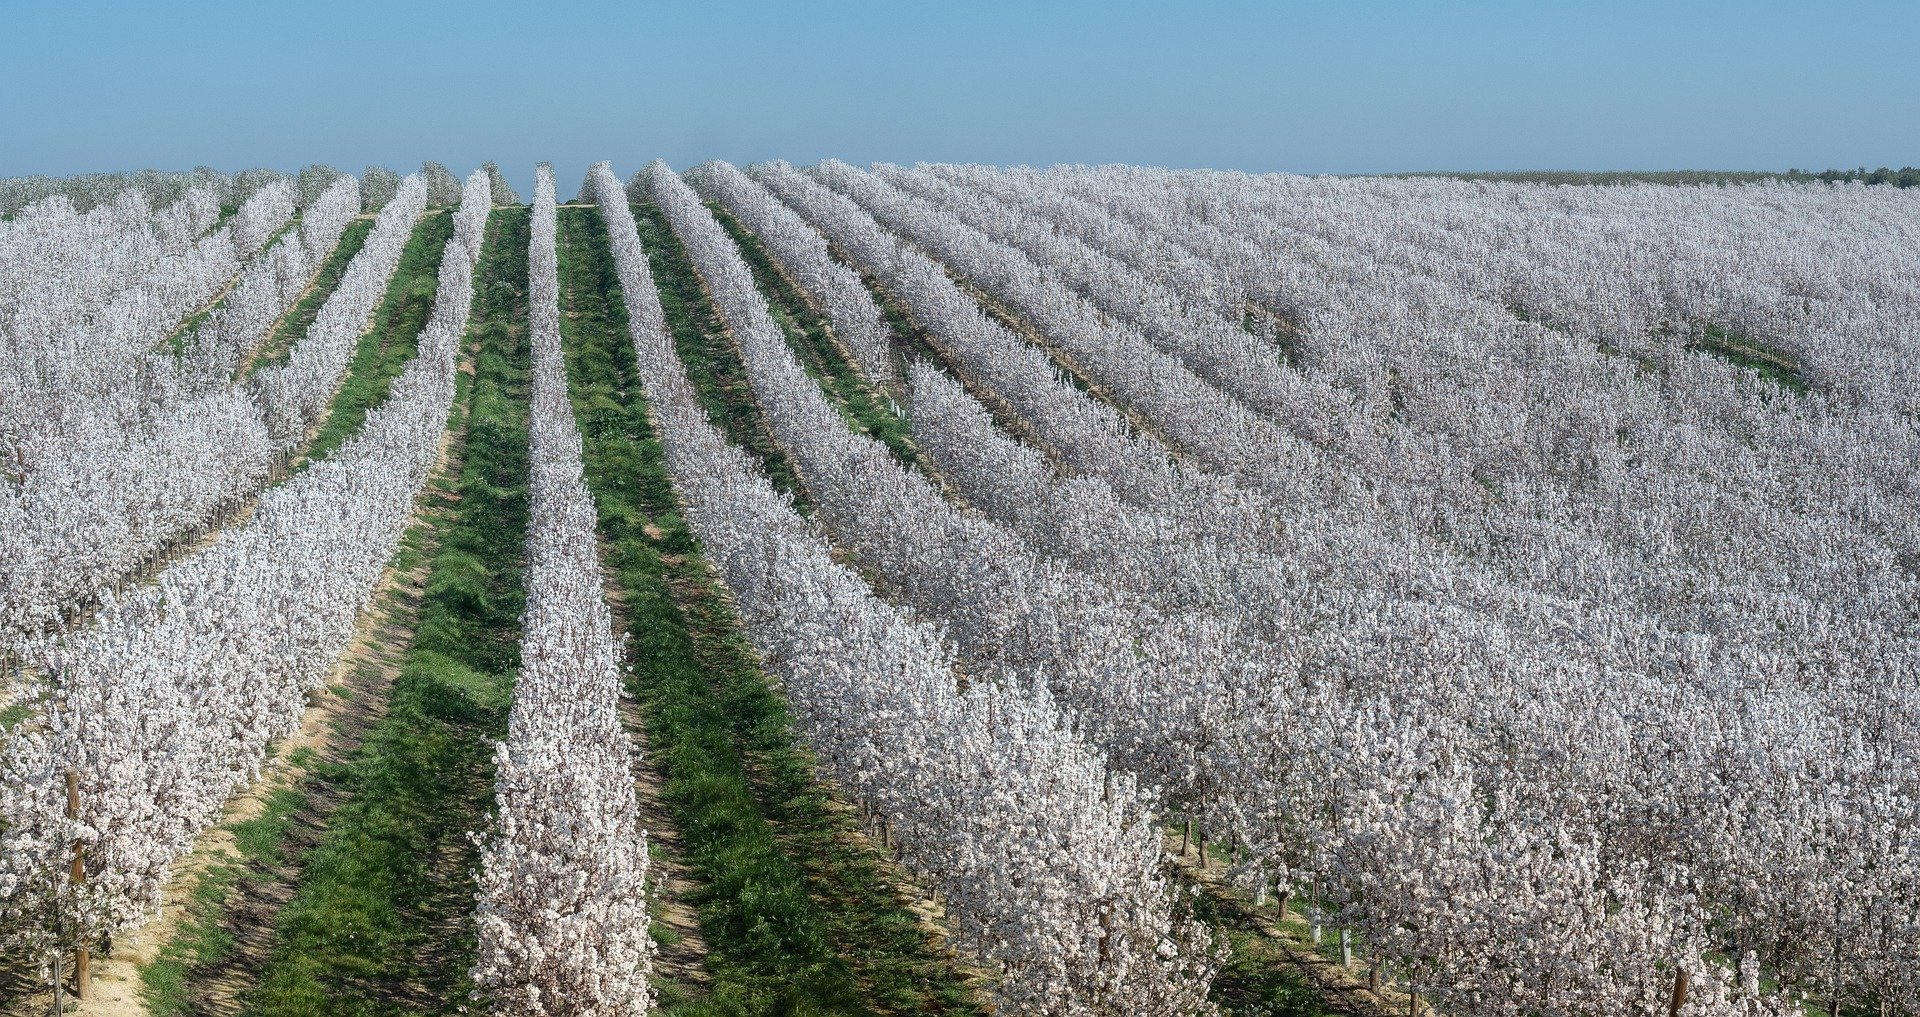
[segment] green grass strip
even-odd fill
[[[809,507],[793,468],[770,435],[748,381],[733,352],[724,324],[702,288],[698,274],[662,212],[652,201],[632,204],[639,236],[646,250],[675,347],[712,423],[726,434],[730,442],[754,456],[776,488],[794,497],[796,505],[804,513]]]
[[[225,826],[234,838],[234,849],[206,866],[189,899],[179,904],[186,916],[154,960],[140,968],[140,994],[150,1017],[183,1017],[196,1011],[194,989],[198,973],[218,965],[231,956],[236,942],[224,923],[228,902],[271,879],[273,870],[285,862],[284,846],[295,816],[307,806],[309,797],[305,789],[296,786],[279,788],[269,795],[261,815]]]
[[[1797,359],[1787,352],[1772,348],[1722,326],[1707,324],[1688,345],[1690,349],[1717,357],[1735,366],[1754,371],[1763,379],[1796,396],[1805,396],[1810,389],[1810,385]]]
[[[818,782],[810,754],[797,744],[785,706],[769,686],[721,591],[710,579],[677,504],[647,415],[603,220],[594,209],[562,209],[560,267],[570,389],[583,434],[588,480],[596,499],[609,566],[622,592],[630,633],[631,686],[641,707],[654,765],[665,774],[663,797],[685,838],[711,983],[698,998],[664,985],[664,1011],[681,1016],[786,1014],[978,1014],[961,977],[932,949],[913,915],[890,891],[882,857],[856,836],[857,820],[831,805]],[[690,308],[681,302],[669,314],[685,319]]]
[[[290,352],[292,344],[311,326],[319,311],[334,292],[352,259],[363,247],[374,226],[373,218],[350,220],[335,248],[321,268],[311,288],[282,319],[269,334],[258,356],[242,372],[243,376],[266,365],[284,362]]]
[[[362,335],[341,387],[330,404],[326,420],[307,451],[308,460],[324,459],[358,432],[368,412],[386,399],[391,383],[417,353],[419,336],[430,318],[437,291],[438,277],[446,246],[453,233],[452,216],[440,215],[425,217],[414,229],[368,331]]]
[[[1220,893],[1206,892],[1194,896],[1195,916],[1224,932],[1232,952],[1213,983],[1208,997],[1234,1017],[1321,1017],[1331,1012],[1321,989],[1289,960],[1280,946],[1260,928],[1260,918],[1240,902]]]
[[[918,457],[911,440],[911,427],[907,417],[892,410],[891,401],[858,372],[831,336],[828,323],[811,306],[789,280],[778,271],[770,255],[757,238],[717,203],[708,206],[741,250],[774,319],[781,325],[790,346],[809,376],[813,377],[851,428],[884,442],[903,463],[918,466]]]
[[[369,734],[353,764],[333,776],[346,798],[318,846],[305,859],[294,897],[278,916],[275,948],[257,986],[246,994],[244,1012],[267,1015],[384,1015],[462,1012],[467,1006],[467,972],[474,955],[472,871],[478,858],[467,832],[483,828],[492,795],[492,742],[503,734],[519,652],[522,552],[527,521],[527,251],[530,217],[526,209],[502,209],[490,221],[468,338],[477,347],[472,380],[464,379],[453,422],[467,433],[453,504],[431,562],[415,636],[391,693],[388,712]]]
[[[203,326],[216,310],[225,305],[238,283],[219,296],[214,303],[190,316],[173,331],[162,345],[168,352],[177,357],[184,353],[188,337]],[[263,258],[289,232],[298,229],[301,217],[297,212],[261,246],[255,258]]]

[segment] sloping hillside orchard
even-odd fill
[[[544,163],[526,205],[498,169],[104,174],[0,183],[0,1013],[197,1014],[815,1015],[1714,1017],[1920,1013],[1920,192],[1800,179],[1697,185],[1255,175],[1126,167],[857,166],[594,164],[569,202]]]

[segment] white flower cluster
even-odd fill
[[[1338,497],[1368,483],[1363,469],[1330,457],[1318,470],[1355,476],[1321,488],[1330,500],[1314,519],[1269,496],[1286,488],[1247,463],[1233,463],[1234,478],[1153,460],[1154,442],[1056,376],[1046,357],[991,320],[926,257],[889,236],[859,206],[778,164],[755,172],[861,267],[890,284],[957,366],[1058,461],[996,433],[984,408],[935,371],[915,369],[915,434],[972,501],[1052,553],[1091,563],[1106,541],[1117,581],[1164,605],[1188,604],[1261,633],[1269,656],[1228,665],[1219,682],[1251,681],[1266,709],[1208,720],[1218,734],[1196,764],[1216,795],[1215,834],[1236,833],[1258,861],[1251,876],[1309,892],[1452,1008],[1476,1013],[1653,1008],[1665,996],[1659,966],[1680,964],[1695,976],[1690,1013],[1788,1005],[1706,959],[1767,948],[1748,921],[1786,917],[1757,907],[1758,879],[1724,898],[1714,891],[1724,878],[1707,865],[1757,848],[1741,840],[1761,833],[1782,871],[1840,876],[1848,909],[1818,941],[1828,948],[1870,933],[1872,951],[1848,951],[1849,963],[1873,978],[1841,979],[1842,992],[1906,999],[1881,955],[1908,935],[1896,908],[1913,898],[1910,862],[1863,869],[1840,858],[1876,858],[1877,845],[1911,836],[1913,796],[1869,764],[1907,751],[1894,742],[1861,753],[1822,732],[1813,741],[1862,783],[1839,799],[1880,804],[1871,824],[1843,823],[1855,846],[1835,838],[1790,861],[1775,818],[1754,815],[1736,792],[1767,775],[1749,749],[1755,706],[1783,720],[1799,705],[1746,681],[1749,669],[1651,666],[1646,621],[1516,585],[1362,500]],[[847,183],[917,237],[1018,264],[1019,255],[880,181]],[[1002,274],[1080,311],[1052,312],[1055,323],[1129,322],[1117,345],[1136,348],[1147,326],[1086,304],[1049,269],[1029,261]],[[1831,990],[1830,951],[1775,947],[1765,966]],[[1796,774],[1769,804],[1793,814],[1831,814],[1835,793]],[[1183,303],[1153,292],[1158,313],[1206,314],[1207,292]],[[1701,717],[1722,717],[1727,741],[1703,754]],[[1729,898],[1751,909],[1732,924],[1719,921]],[[1125,236],[1096,224],[1088,236]],[[1202,275],[1191,263],[1169,278]]]
[[[435,306],[413,359],[357,434],[334,454],[266,493],[251,520],[167,569],[154,584],[105,603],[90,626],[38,649],[45,686],[28,690],[35,713],[0,740],[0,936],[7,949],[45,949],[55,925],[88,939],[134,924],[156,907],[170,866],[218,816],[230,794],[257,776],[269,742],[294,730],[307,698],[351,642],[357,620],[411,517],[414,499],[435,462],[455,388],[455,369],[472,297],[473,252],[457,234],[444,258]],[[470,178],[461,214],[483,221],[490,208],[484,174]],[[71,844],[85,850],[86,892],[73,896],[63,888]],[[79,820],[64,817],[66,774],[78,776]]]
[[[884,224],[1025,317],[1048,340],[1058,346],[1073,364],[1101,382],[1193,461],[1210,469],[1258,478],[1270,495],[1286,505],[1311,504],[1321,511],[1365,498],[1365,491],[1350,479],[1326,468],[1303,441],[1199,376],[1180,359],[1161,350],[1130,320],[1115,318],[1073,293],[1057,273],[962,222],[950,212],[903,192],[876,176],[829,159],[813,170],[824,183],[852,197]]]
[[[620,185],[604,164],[595,169],[590,184],[609,225],[645,388],[690,522],[734,596],[750,637],[781,683],[802,731],[835,775],[856,798],[887,817],[910,867],[945,900],[960,948],[1002,970],[998,991],[1002,1010],[1019,1013],[1172,1015],[1204,1012],[1215,959],[1204,931],[1176,913],[1148,800],[1129,777],[1108,771],[1103,758],[1068,730],[1043,688],[977,680],[961,691],[950,652],[935,630],[877,599],[858,575],[833,561],[831,548],[710,424],[675,355]],[[649,185],[678,220],[705,208],[664,166],[653,169]]]
[[[416,178],[384,212],[287,363],[266,367],[238,385],[221,368],[240,347],[220,323],[219,354],[181,359],[166,351],[144,352],[159,337],[147,336],[130,357],[91,347],[94,327],[80,324],[55,357],[52,345],[0,368],[0,534],[0,630],[11,643],[54,626],[82,600],[121,580],[184,533],[259,489],[278,458],[296,445],[333,395],[424,207],[425,188]],[[275,301],[244,312],[248,322],[276,319],[307,284],[281,278],[282,251],[297,243],[310,270],[332,249],[317,232],[310,252],[304,238],[293,234],[250,266],[246,279],[272,274]],[[315,204],[313,226],[338,238],[344,182]],[[291,189],[284,182],[260,191],[234,218],[240,220],[257,199],[276,207]],[[189,253],[173,260],[190,266],[205,263]],[[186,310],[175,300],[169,326]],[[229,243],[222,263],[237,268]]]
[[[0,334],[11,365],[77,324],[86,321],[117,294],[138,284],[168,261],[184,257],[213,225],[221,209],[216,190],[198,186],[156,214],[139,191],[130,190],[81,214],[63,198],[53,198],[21,213],[17,219],[0,224],[0,315]]]
[[[471,976],[497,1013],[519,1015],[588,1014],[633,1017],[649,1012],[652,945],[646,897],[647,837],[639,825],[633,782],[634,751],[618,717],[622,652],[602,590],[595,505],[583,477],[581,437],[570,405],[559,327],[555,205],[551,169],[542,164],[536,178],[530,257],[531,342],[533,353],[530,461],[531,515],[527,538],[521,672],[516,683],[507,740],[496,748],[496,819],[483,849],[478,894],[478,957]]]
[[[185,316],[214,297],[260,247],[292,218],[294,187],[282,179],[253,194],[222,227],[180,248],[165,241],[186,232],[177,221],[149,232],[144,223],[97,246],[68,250],[68,258],[40,270],[54,276],[26,294],[27,302],[13,312],[5,370],[13,384],[52,390],[68,400],[101,389],[172,332]],[[217,199],[204,190],[190,194],[194,226],[218,211]],[[24,260],[30,252],[16,249],[9,256]]]
[[[1620,733],[1639,751],[1580,744],[1584,785],[1600,787],[1631,834],[1614,832],[1607,867],[1681,857],[1699,874],[1701,905],[1729,957],[1754,952],[1769,975],[1862,1005],[1913,999],[1920,883],[1920,788],[1911,726],[1885,724],[1887,704],[1912,700],[1920,662],[1911,610],[1917,583],[1913,353],[1920,348],[1920,291],[1912,271],[1917,200],[1906,192],[1825,186],[1567,188],[1458,186],[1437,181],[1349,182],[1111,169],[1006,174],[994,193],[1062,193],[1184,246],[1246,292],[1293,316],[1302,329],[1301,374],[1347,401],[1394,446],[1421,450],[1380,471],[1424,510],[1392,505],[1525,598],[1579,603],[1565,618],[1594,656],[1631,673],[1609,687],[1654,690],[1624,699],[1575,686],[1563,723]],[[1346,433],[1322,442],[1330,460],[1373,471]],[[1805,396],[1746,368],[1770,363],[1801,374]],[[1494,495],[1460,499],[1464,477]]]

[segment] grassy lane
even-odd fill
[[[464,444],[463,415],[455,413],[450,425],[446,457],[429,482],[383,586],[333,684],[315,696],[318,730],[307,734],[308,723],[270,775],[257,809],[241,804],[214,841],[213,856],[183,903],[182,920],[140,972],[141,994],[151,1017],[229,1011],[238,995],[255,984],[274,943],[274,923],[298,879],[304,854],[316,845],[342,801],[345,768],[382,715],[419,619],[429,563],[457,501],[455,478]],[[469,377],[462,371],[457,405],[465,405]],[[497,272],[504,261],[494,257],[483,264]]]
[[[570,385],[584,439],[588,478],[598,504],[607,565],[619,587],[631,638],[631,686],[642,709],[652,765],[664,774],[663,798],[680,826],[692,872],[710,982],[703,996],[664,986],[667,1012],[682,1015],[869,1014],[978,1014],[961,978],[902,901],[899,875],[887,859],[859,834],[855,818],[821,791],[810,756],[797,745],[785,707],[770,688],[677,508],[638,382],[604,225],[594,209],[561,210],[561,282]],[[691,302],[670,304],[669,324],[685,329]],[[739,374],[731,357],[725,365],[707,364],[707,377]],[[745,408],[727,403],[721,417],[745,421]]]
[[[1757,341],[1726,327],[1709,323],[1702,326],[1696,336],[1687,343],[1687,349],[1717,357],[1737,367],[1750,370],[1786,392],[1798,397],[1805,397],[1811,387],[1803,367],[1792,354]]]
[[[526,322],[528,210],[503,208],[493,215],[469,333],[475,368],[453,413],[467,434],[454,500],[431,558],[417,626],[382,718],[352,763],[328,775],[345,799],[316,848],[305,857],[298,887],[276,921],[276,943],[257,988],[243,996],[244,1013],[374,1015],[457,1012],[464,1006],[473,951],[471,871],[478,856],[466,833],[482,828],[491,797],[493,740],[503,735],[518,655],[522,549],[526,524],[526,405],[530,360]]]
[[[352,259],[363,247],[374,226],[373,218],[353,220],[349,222],[334,250],[322,266],[308,291],[269,333],[261,348],[251,360],[243,365],[239,373],[244,376],[262,365],[284,361],[292,345],[314,321],[320,309],[331,296]]]
[[[911,428],[906,416],[893,412],[890,399],[859,373],[847,353],[831,335],[829,323],[817,313],[787,277],[782,274],[757,238],[716,202],[707,206],[740,248],[774,319],[782,326],[789,344],[809,375],[815,379],[850,426],[885,443],[903,463],[918,466],[918,457],[911,440]]]
[[[253,258],[243,263],[241,271],[220,293],[215,300],[192,314],[176,328],[160,346],[177,357],[185,351],[187,337],[201,327],[214,312],[227,303],[245,270],[257,259],[262,258],[290,232],[299,229],[301,216],[298,211],[263,244]]]
[[[775,487],[793,496],[800,511],[808,511],[806,496],[790,463],[773,440],[751,392],[750,384],[733,353],[721,320],[708,299],[697,274],[662,212],[651,202],[635,202],[632,206],[640,238],[645,248],[677,352],[713,423],[725,432],[732,443],[754,455]]]
[[[306,451],[309,461],[325,458],[357,432],[369,410],[384,401],[391,383],[416,354],[418,337],[431,315],[437,289],[439,271],[447,243],[454,233],[451,215],[431,215],[422,220],[414,230],[374,316],[372,327],[362,336],[343,384],[333,399],[326,420]]]

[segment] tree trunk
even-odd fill
[[[1208,865],[1207,852],[1207,839],[1203,830],[1198,838],[1199,865],[1203,871]]]
[[[1287,918],[1291,894],[1290,889],[1279,889],[1277,892],[1277,911],[1282,922]]]
[[[1382,959],[1376,954],[1372,959],[1368,974],[1368,989],[1376,993],[1381,989],[1382,966]]]
[[[1183,858],[1188,850],[1191,832],[1191,819],[1183,820],[1182,839],[1180,853]]]
[[[1341,962],[1343,967],[1352,965],[1352,958],[1351,939],[1349,930],[1343,927],[1339,933],[1339,940],[1341,956]]]
[[[75,968],[74,973],[76,998],[84,1001],[87,997],[90,974],[90,955],[85,928],[77,928]],[[67,819],[78,821],[80,805],[78,774],[76,770],[69,769],[66,774],[67,806]],[[84,850],[82,842],[78,838],[73,842],[70,882],[77,886],[85,883]]]

